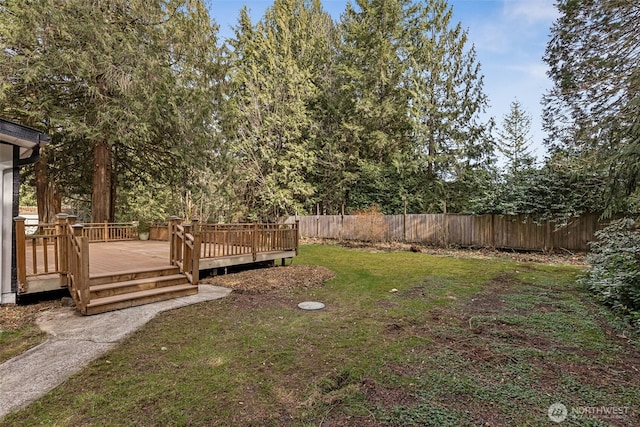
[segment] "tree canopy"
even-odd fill
[[[603,208],[606,197],[611,211],[633,208],[640,166],[638,56],[640,45],[631,28],[640,13],[633,1],[560,0],[560,11],[545,58],[555,85],[545,98],[545,119],[550,155],[542,166],[536,165],[529,150],[531,118],[516,100],[496,133],[493,119],[483,115],[490,102],[484,91],[482,69],[462,24],[454,21],[451,7],[443,0],[358,0],[348,3],[338,22],[324,11],[320,0],[276,0],[255,23],[242,8],[232,38],[222,41],[217,38],[217,27],[202,0],[112,0],[103,2],[0,0],[0,114],[50,133],[53,137],[33,175],[42,219],[50,220],[65,199],[94,221],[137,218],[160,219],[172,213],[214,220],[270,219],[289,214],[350,212],[377,205],[383,213],[415,212],[520,213],[564,217]],[[508,169],[501,172],[496,163],[496,149],[508,157]]]
[[[624,0],[560,0],[557,5],[561,15],[551,28],[552,38],[547,48],[545,59],[550,68],[549,75],[555,84],[545,98],[545,127],[549,131],[548,146],[554,152],[574,153],[580,156],[585,167],[600,171],[603,176],[608,176],[608,195],[607,212],[611,212],[628,209],[626,196],[636,192],[640,171],[640,62],[640,41],[637,30],[637,24],[640,19],[640,6],[637,2]]]
[[[488,100],[482,91],[482,78],[473,48],[468,46],[466,32],[451,22],[451,10],[444,1],[433,2],[361,0],[348,5],[339,22],[335,23],[323,10],[319,1],[276,0],[259,22],[252,23],[246,10],[241,11],[234,38],[230,42],[230,90],[225,108],[224,134],[239,172],[236,194],[245,201],[246,215],[261,218],[316,211],[337,213],[377,205],[386,213],[402,211],[407,205],[416,210],[446,211],[447,203],[462,205],[465,195],[439,191],[466,178],[490,156],[493,148],[487,141],[489,125],[478,120]]]
[[[36,181],[56,182],[55,191],[67,197],[90,197],[92,221],[114,220],[117,191],[131,189],[138,183],[152,182],[167,184],[174,181],[181,165],[193,164],[207,156],[211,123],[215,122],[215,90],[218,78],[216,58],[216,28],[212,25],[202,2],[165,0],[153,1],[114,1],[91,3],[79,0],[31,2],[16,0],[5,0],[0,5],[4,13],[0,33],[3,82],[0,93],[0,109],[3,115],[44,129],[54,137],[37,171]]]

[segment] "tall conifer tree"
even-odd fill
[[[213,54],[216,50],[215,29],[202,2],[177,0],[131,1],[116,0],[94,3],[79,0],[30,2],[22,0],[7,0],[2,3],[3,21],[0,32],[3,85],[0,89],[0,109],[4,115],[46,128],[53,136],[53,142],[48,149],[47,163],[40,170],[52,173],[44,180],[57,182],[67,195],[90,197],[92,221],[114,220],[117,190],[132,181],[139,182],[150,179],[166,182],[171,171],[203,155],[206,151],[201,144],[211,139],[206,137],[195,138],[193,133],[209,132],[215,85]]]
[[[533,166],[535,160],[531,152],[531,116],[523,108],[517,99],[511,103],[509,113],[503,117],[502,127],[497,132],[498,137],[497,146],[499,150],[505,157],[507,161],[507,169],[511,175],[515,175],[525,168]]]
[[[366,208],[369,204],[382,202],[376,193],[388,194],[385,176],[394,163],[401,164],[405,155],[411,151],[409,135],[411,125],[407,113],[409,94],[406,79],[409,63],[407,59],[408,48],[407,25],[414,8],[409,0],[357,0],[353,5],[349,3],[340,23],[341,39],[338,54],[337,77],[339,88],[336,101],[340,104],[340,126],[337,138],[340,144],[341,162],[340,176],[333,179],[337,182],[336,189],[350,208]]]
[[[318,97],[317,67],[321,59],[316,56],[323,44],[322,29],[331,20],[322,9],[319,1],[289,0],[276,0],[258,23],[252,24],[246,9],[242,9],[234,40],[230,41],[233,49],[231,68],[232,91],[229,98],[227,132],[239,163],[243,187],[240,191],[248,210],[246,214],[255,219],[270,219],[287,214],[302,213],[315,192],[310,177],[316,164],[316,142],[318,131],[310,106]]]
[[[547,47],[545,59],[550,68],[549,75],[554,82],[554,86],[545,97],[544,124],[549,136],[547,143],[550,149],[558,156],[565,152],[569,157],[580,156],[579,163],[592,172],[598,171],[603,176],[609,175],[608,191],[609,195],[608,213],[625,208],[625,195],[636,191],[640,177],[640,57],[640,41],[637,28],[640,21],[640,3],[630,0],[562,0],[556,3],[561,15],[551,29],[552,37]]]
[[[484,168],[493,159],[493,146],[489,133],[492,123],[482,121],[480,117],[489,103],[483,88],[483,78],[473,45],[469,46],[467,31],[463,30],[461,23],[452,23],[453,11],[445,0],[432,0],[420,4],[409,25],[410,48],[408,58],[411,64],[407,74],[407,83],[411,90],[409,114],[412,120],[412,138],[421,159],[426,179],[425,187],[431,193],[425,195],[425,200],[431,200],[425,209],[446,211],[452,203],[455,209],[463,208],[459,201],[467,197],[466,193],[473,190],[478,170],[482,176]],[[450,183],[457,183],[459,188],[453,189]]]

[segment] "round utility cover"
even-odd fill
[[[320,302],[309,301],[305,301],[298,304],[298,308],[305,310],[319,310],[324,308],[325,306],[326,305]]]

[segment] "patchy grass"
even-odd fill
[[[329,246],[303,246],[295,263],[323,265],[337,274],[321,288],[288,289],[261,294],[234,294],[224,299],[163,313],[115,349],[29,407],[2,420],[4,425],[147,425],[372,426],[376,425],[455,426],[552,425],[546,413],[550,405],[559,401],[568,407],[570,417],[561,425],[609,425],[630,426],[639,424],[640,379],[637,337],[623,325],[617,324],[574,283],[579,267],[516,262],[492,258],[465,259],[406,252],[374,252]],[[326,309],[314,312],[300,311],[295,304],[308,299],[325,302]],[[618,416],[583,414],[595,408],[617,408]]]
[[[6,305],[0,306],[0,364],[45,341],[47,337],[46,334],[39,329],[35,321],[38,314],[43,311],[52,309],[61,306],[60,302],[45,302],[26,306],[10,305]]]
[[[0,364],[22,353],[46,340],[46,334],[42,332],[39,328],[32,323],[13,330],[0,330]]]

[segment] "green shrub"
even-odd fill
[[[597,239],[591,246],[591,252],[587,258],[592,265],[587,274],[581,281],[606,305],[610,307],[617,313],[628,319],[636,328],[640,328],[640,233],[635,230],[635,221],[627,218],[615,221],[609,226],[595,234]]]
[[[137,228],[138,233],[146,233],[150,231],[150,227],[151,225],[147,220],[143,219],[139,220]]]

